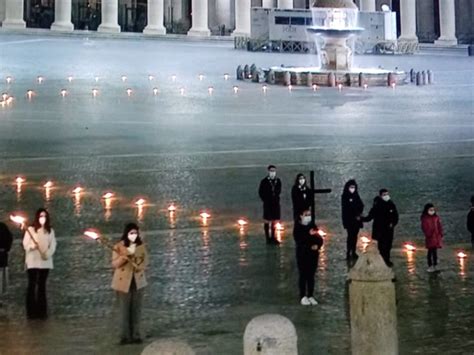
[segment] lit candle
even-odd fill
[[[22,229],[25,224],[26,220],[26,218],[19,215],[10,215],[10,220],[15,223],[20,225]]]
[[[48,189],[53,187],[53,183],[52,181],[48,181],[44,184],[44,188]]]
[[[238,226],[242,229],[247,225],[248,225],[248,222],[244,219],[242,218],[237,221]]]
[[[127,80],[127,76],[123,75],[122,76],[121,78],[122,82],[128,81]]]
[[[288,85],[288,90],[291,92],[293,88],[293,86],[292,85]]]
[[[135,200],[135,205],[139,206],[143,206],[146,202],[146,200],[142,198],[138,199],[136,202]]]
[[[95,97],[98,95],[99,91],[98,89],[93,89],[92,91],[92,95]]]
[[[185,89],[184,88],[180,88],[180,93],[183,97],[185,93]]]
[[[42,84],[42,83],[44,80],[45,79],[41,76],[38,76],[37,79],[38,83],[41,84]]]
[[[457,253],[457,257],[460,259],[463,259],[467,257],[467,254],[462,251],[461,251]]]
[[[108,200],[112,198],[113,196],[114,198],[114,193],[110,192],[105,193],[102,197],[104,199]]]
[[[279,222],[275,224],[275,229],[278,231],[283,231],[284,229],[284,227],[282,223]]]
[[[133,92],[134,91],[130,88],[126,88],[128,89],[126,91],[128,96],[131,96]]]
[[[67,78],[69,82],[72,82],[73,78],[73,76],[68,76],[68,78]]]
[[[11,76],[7,76],[6,79],[7,84],[10,84],[12,82],[13,78]]]
[[[229,78],[229,74],[225,73],[224,75],[224,79],[227,81]]]
[[[20,185],[26,181],[23,177],[18,176],[15,180],[16,184],[20,184]]]
[[[266,94],[268,89],[267,85],[263,85],[262,88],[263,93]]]
[[[396,84],[394,81],[391,85],[392,89],[395,89],[396,88]]]
[[[79,186],[78,186],[72,190],[73,193],[77,195],[83,192],[83,188]]]
[[[203,74],[199,74],[199,79],[201,82],[204,78],[204,75]]]
[[[364,236],[361,237],[361,242],[364,244],[369,244],[371,241],[368,237]]]
[[[34,96],[34,92],[31,90],[27,90],[27,93],[26,94],[28,99],[30,99]]]
[[[208,92],[210,96],[211,94],[212,96],[214,89],[212,86],[208,88]]]
[[[97,76],[94,78],[95,82],[98,82],[99,81],[99,77]]]
[[[343,87],[343,85],[342,84],[338,84],[338,90],[341,91],[342,91]]]
[[[154,80],[154,76],[153,75],[149,75],[148,78],[149,81],[153,81]]]
[[[154,96],[158,95],[158,88],[154,87],[156,88],[153,88],[153,94]]]
[[[363,86],[364,90],[367,90],[368,86],[369,85],[365,84]]]
[[[62,97],[65,97],[67,94],[67,90],[66,89],[62,89],[60,93]]]
[[[211,216],[210,214],[206,212],[202,212],[200,215],[201,218],[203,219],[207,219],[211,217]]]
[[[312,86],[313,91],[317,91],[319,89],[318,85],[314,84]]]
[[[172,79],[173,82],[175,82],[177,77],[176,75],[172,75],[171,79]]]
[[[327,235],[327,233],[320,229],[318,229],[317,233],[323,238]]]
[[[2,93],[2,99],[5,100],[10,96],[6,93]]]
[[[168,210],[169,213],[174,213],[177,209],[176,207],[173,203],[169,205]]]
[[[239,87],[237,86],[233,86],[234,95],[235,93],[236,95],[239,91]]]

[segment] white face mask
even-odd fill
[[[311,216],[306,216],[306,215],[302,217],[301,223],[304,225],[309,225],[311,221]]]
[[[354,192],[355,194],[356,188],[352,187],[351,187],[349,188],[349,192],[353,194]]]
[[[43,226],[45,225],[46,221],[46,217],[40,217],[39,220],[40,225]]]
[[[135,232],[131,232],[133,233],[129,233],[127,237],[128,237],[128,240],[133,243],[134,243],[138,237],[138,234]]]
[[[390,199],[390,195],[385,195],[381,197],[383,198],[382,199],[386,202],[388,202]]]
[[[299,179],[299,183],[302,187],[305,183],[305,179]]]
[[[274,179],[276,176],[276,172],[274,171],[270,171],[269,173],[269,177],[272,179]]]
[[[434,210],[430,210],[429,209],[428,214],[432,216],[435,215],[435,211]]]

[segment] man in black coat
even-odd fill
[[[282,186],[281,180],[276,177],[276,167],[273,165],[269,165],[267,169],[268,173],[268,176],[261,180],[258,192],[259,196],[263,203],[263,208],[264,230],[266,238],[268,244],[280,244],[275,237],[275,233],[276,223],[281,219],[280,202],[280,197]]]
[[[8,254],[11,248],[13,239],[11,233],[6,224],[0,222],[0,296],[6,292],[8,277]]]
[[[361,219],[362,214],[364,209],[364,205],[358,193],[358,186],[355,180],[353,179],[347,181],[344,187],[341,197],[342,219],[344,229],[347,231],[347,247],[346,260],[357,259],[358,256],[356,252],[358,236],[359,232],[363,225]]]
[[[368,215],[362,218],[362,221],[367,222],[373,220],[372,231],[372,238],[378,242],[378,249],[388,267],[394,266],[390,260],[390,252],[392,247],[394,235],[394,228],[398,223],[399,218],[397,209],[395,204],[391,201],[389,193],[387,189],[381,189],[378,196],[374,199],[373,205]]]
[[[471,207],[469,212],[467,216],[467,228],[468,230],[471,234],[471,240],[473,250],[474,248],[474,195],[472,195],[470,200],[471,204]]]

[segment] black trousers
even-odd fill
[[[347,231],[347,255],[349,256],[353,256],[357,255],[356,253],[358,236],[360,229],[359,227],[350,227],[346,229]]]
[[[47,308],[46,287],[46,283],[49,272],[49,269],[38,269],[35,268],[27,270],[28,278],[28,285],[26,303],[27,318],[47,318]]]
[[[427,259],[428,265],[429,267],[433,266],[437,266],[438,261],[437,252],[437,248],[432,248],[428,249]]]
[[[387,265],[391,263],[390,259],[390,255],[393,243],[393,233],[392,231],[391,235],[385,235],[383,239],[379,240],[378,241],[378,248],[381,255]]]
[[[302,251],[298,250],[296,252],[297,263],[299,274],[299,286],[300,298],[307,297],[313,297],[314,293],[315,281],[315,275],[318,263],[319,253],[305,250]]]

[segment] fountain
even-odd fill
[[[353,67],[354,42],[356,35],[362,32],[364,28],[358,26],[358,7],[350,0],[316,0],[311,8],[312,16],[312,25],[306,28],[308,35],[312,36],[315,42],[320,63],[320,67],[292,67],[286,66],[272,67],[259,71],[248,77],[240,66],[237,70],[237,79],[253,78],[254,82],[264,80],[271,84],[295,85],[318,86],[358,86],[366,88],[368,86],[388,86],[395,87],[395,85],[404,84],[407,76],[405,72],[397,70],[393,71],[376,68],[357,68]]]

